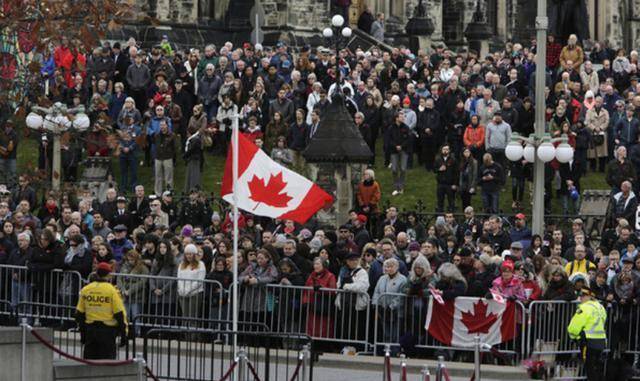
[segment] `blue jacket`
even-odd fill
[[[627,119],[626,115],[618,120],[615,126],[615,138],[619,140],[621,145],[629,148],[629,146],[637,143],[640,130],[640,121],[634,117],[630,120]]]
[[[110,243],[112,250],[114,258],[117,262],[121,262],[124,258],[124,254],[130,250],[133,249],[133,245],[131,241],[126,238],[122,240],[113,239]]]
[[[168,125],[169,131],[172,132],[172,122],[170,118],[166,117],[161,118],[155,117],[150,120],[149,125],[147,131],[147,135],[151,137],[152,137],[160,131],[159,123],[163,120],[166,120]]]
[[[120,157],[124,159],[126,159],[135,158],[136,154],[136,151],[138,147],[135,140],[131,139],[127,141],[121,139],[119,142],[120,146],[123,148],[127,147],[130,150],[126,153],[121,150],[120,153]]]
[[[122,92],[119,97],[114,93],[110,100],[109,109],[108,114],[112,121],[117,121],[121,111],[124,105],[125,100],[128,96]]]

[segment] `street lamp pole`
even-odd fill
[[[337,14],[332,17],[331,22],[331,27],[328,27],[323,30],[323,36],[328,39],[332,38],[335,46],[336,55],[335,70],[335,90],[337,93],[341,93],[340,80],[340,71],[339,66],[340,60],[339,55],[341,37],[347,39],[351,37],[352,31],[350,27],[344,25],[345,21],[343,16]]]
[[[547,8],[547,0],[538,0],[537,6],[536,29],[537,48],[536,53],[535,110],[535,136],[536,140],[541,141],[545,132],[545,111],[546,61],[547,29],[548,25]],[[532,233],[542,235],[544,227],[544,170],[545,163],[542,160],[538,159],[534,161],[534,185],[532,213]]]

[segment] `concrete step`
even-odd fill
[[[384,357],[378,357],[357,355],[323,354],[314,365],[314,367],[325,368],[332,368],[360,370],[365,369],[383,369]],[[481,368],[482,379],[501,380],[528,380],[529,377],[524,367],[487,365],[483,364]],[[474,363],[452,362],[444,362],[451,377],[470,378],[474,371]],[[424,366],[428,367],[433,375],[437,366],[437,361],[428,359],[406,359],[407,369],[410,374],[418,374]],[[401,359],[392,357],[391,361],[393,374],[398,374],[400,367]]]
[[[82,380],[101,381],[141,381],[146,379],[145,375],[141,371],[139,364],[134,363],[116,366],[101,366],[85,365],[74,361],[66,360],[57,360],[53,362],[54,372],[54,381]]]

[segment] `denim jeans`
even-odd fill
[[[137,158],[135,154],[127,155],[128,156],[121,155],[120,158],[121,188],[126,191],[133,191],[137,183],[137,166],[138,168]]]
[[[498,213],[499,209],[499,190],[493,191],[488,191],[482,190],[481,194],[484,211],[487,213]]]
[[[563,214],[568,215],[570,214],[570,208],[572,209],[571,212],[573,214],[578,214],[579,212],[581,202],[581,198],[579,197],[575,200],[568,195],[563,194],[561,197],[562,206],[563,210]]]
[[[11,304],[14,308],[21,302],[30,302],[31,287],[29,282],[21,282],[16,280],[12,280],[11,297]]]
[[[127,316],[127,318],[130,324],[136,323],[135,326],[135,335],[139,337],[140,331],[140,323],[142,322],[135,321],[135,317],[142,313],[142,304],[140,303],[131,303],[129,302],[125,304],[125,305]]]

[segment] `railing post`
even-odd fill
[[[238,371],[234,373],[234,381],[245,381],[247,378],[247,363],[248,361],[245,349],[241,347],[238,352],[238,356],[236,360],[238,363],[237,367]]]
[[[436,381],[443,381],[443,375],[445,366],[444,363],[444,356],[438,356],[438,362],[436,372]]]
[[[480,337],[478,333],[474,338],[474,374],[475,376],[474,381],[480,381],[480,345],[481,347]]]
[[[401,359],[400,379],[400,381],[407,381],[407,367],[406,356],[402,354]]]
[[[428,366],[424,365],[421,371],[422,381],[430,381],[430,372]]]
[[[26,359],[26,352],[27,352],[26,348],[27,342],[26,344],[27,331],[28,327],[26,318],[22,318],[21,321],[22,334],[21,351],[21,381],[27,381],[26,368],[27,370]]]
[[[309,344],[305,344],[303,347],[301,354],[302,358],[301,370],[302,372],[302,380],[304,381],[308,381],[310,380],[309,375],[310,368],[311,354],[309,346]]]
[[[384,348],[384,353],[385,351],[384,357],[383,376],[382,380],[385,381],[391,381],[390,372],[391,374],[391,349],[389,344],[386,344]]]
[[[138,365],[138,380],[141,381],[145,381],[147,380],[146,371],[146,362],[144,358],[143,358],[141,354],[137,354],[134,358],[135,361]]]

